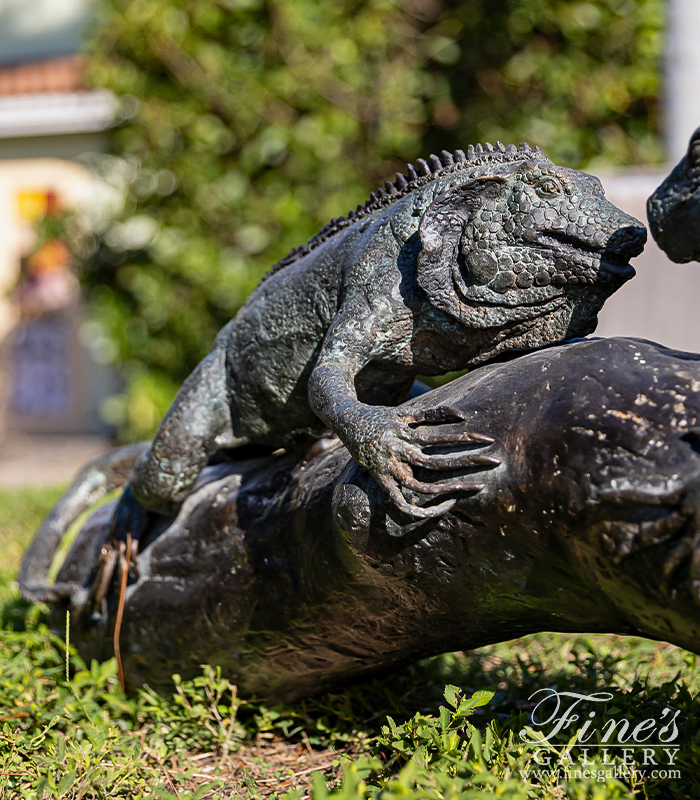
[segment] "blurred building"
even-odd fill
[[[109,92],[86,90],[83,80],[84,61],[78,52],[81,30],[87,19],[86,0],[4,0],[0,5],[0,230],[0,333],[3,375],[0,400],[0,433],[98,434],[101,428],[97,411],[101,397],[113,390],[112,379],[90,359],[90,350],[81,341],[84,319],[78,284],[71,267],[70,253],[58,234],[38,246],[35,228],[37,221],[57,214],[61,209],[90,203],[93,182],[87,169],[77,160],[85,153],[107,151],[116,102]]]

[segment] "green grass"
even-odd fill
[[[50,489],[36,488],[29,488],[18,490],[0,490],[0,599],[6,599],[17,571],[23,551],[45,515],[60,496],[65,487],[57,486]]]
[[[125,697],[118,688],[114,661],[87,666],[71,647],[66,679],[66,646],[46,628],[46,606],[29,606],[20,599],[12,582],[22,552],[43,514],[60,493],[59,489],[0,492],[0,600],[3,604],[0,637],[0,798],[259,798],[370,798],[414,800],[493,797],[515,798],[684,798],[700,796],[700,715],[696,699],[700,682],[695,656],[672,646],[636,638],[542,634],[468,653],[448,654],[416,664],[395,675],[293,705],[271,707],[238,698],[234,687],[216,671],[208,668],[193,682],[175,681],[167,697],[145,688],[135,697]],[[571,778],[537,763],[550,758],[556,767],[556,752],[547,744],[522,742],[519,731],[530,726],[534,691],[552,689],[587,694],[610,690],[615,698],[605,704],[581,703],[580,720],[559,739],[566,742],[593,710],[600,722],[637,725],[648,719],[659,720],[667,707],[677,712],[679,777],[633,776],[621,781],[611,775],[624,766],[620,751],[609,752],[608,764],[592,763],[595,776]],[[643,769],[643,752],[638,748],[628,759]]]

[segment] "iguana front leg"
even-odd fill
[[[409,503],[402,494],[402,488],[425,494],[438,495],[458,491],[480,491],[486,484],[460,477],[432,482],[418,481],[413,474],[413,467],[420,467],[438,471],[478,467],[492,468],[499,465],[499,460],[482,453],[466,452],[462,449],[446,454],[430,453],[425,449],[455,445],[489,445],[494,439],[477,433],[446,431],[433,427],[463,419],[459,411],[445,405],[426,410],[402,406],[396,407],[367,405],[358,400],[354,379],[370,362],[388,359],[400,344],[397,340],[397,328],[402,327],[395,317],[384,326],[382,316],[371,309],[366,297],[354,298],[336,319],[326,335],[323,347],[309,381],[309,402],[315,413],[339,435],[356,461],[368,470],[374,479],[402,511],[417,517],[433,517],[446,513],[457,501],[453,499],[432,506],[420,507]]]

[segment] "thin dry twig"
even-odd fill
[[[117,662],[119,682],[122,691],[125,691],[125,677],[122,662],[119,641],[125,603],[125,598],[131,557],[132,543],[131,533],[127,533],[126,551],[122,570],[120,592],[113,639],[115,657]],[[120,560],[124,549],[123,543],[120,543]]]

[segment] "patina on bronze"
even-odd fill
[[[446,472],[450,479],[479,482],[483,468],[490,474],[482,492],[456,492],[455,505],[440,518],[420,518],[401,512],[336,438],[318,440],[305,460],[289,454],[228,461],[206,468],[176,517],[155,516],[142,541],[138,577],[128,587],[121,647],[128,683],[167,688],[171,674],[196,675],[202,663],[218,664],[243,692],[276,701],[306,696],[443,651],[471,648],[542,630],[636,634],[671,642],[700,653],[700,427],[700,355],[675,352],[650,342],[615,338],[583,340],[484,367],[410,402],[411,413],[444,405],[458,410],[464,421],[433,429],[446,435],[466,425],[496,440],[484,450],[500,461],[499,467],[472,465]],[[110,656],[116,597],[108,594],[108,624],[94,624],[87,614],[81,616],[103,544],[108,538],[113,504],[100,508],[80,533],[56,580],[77,589],[54,607],[57,630],[62,631],[69,602],[73,608],[71,640],[86,658]],[[416,493],[409,500],[420,507],[430,496]],[[464,442],[462,451],[485,447]]]

